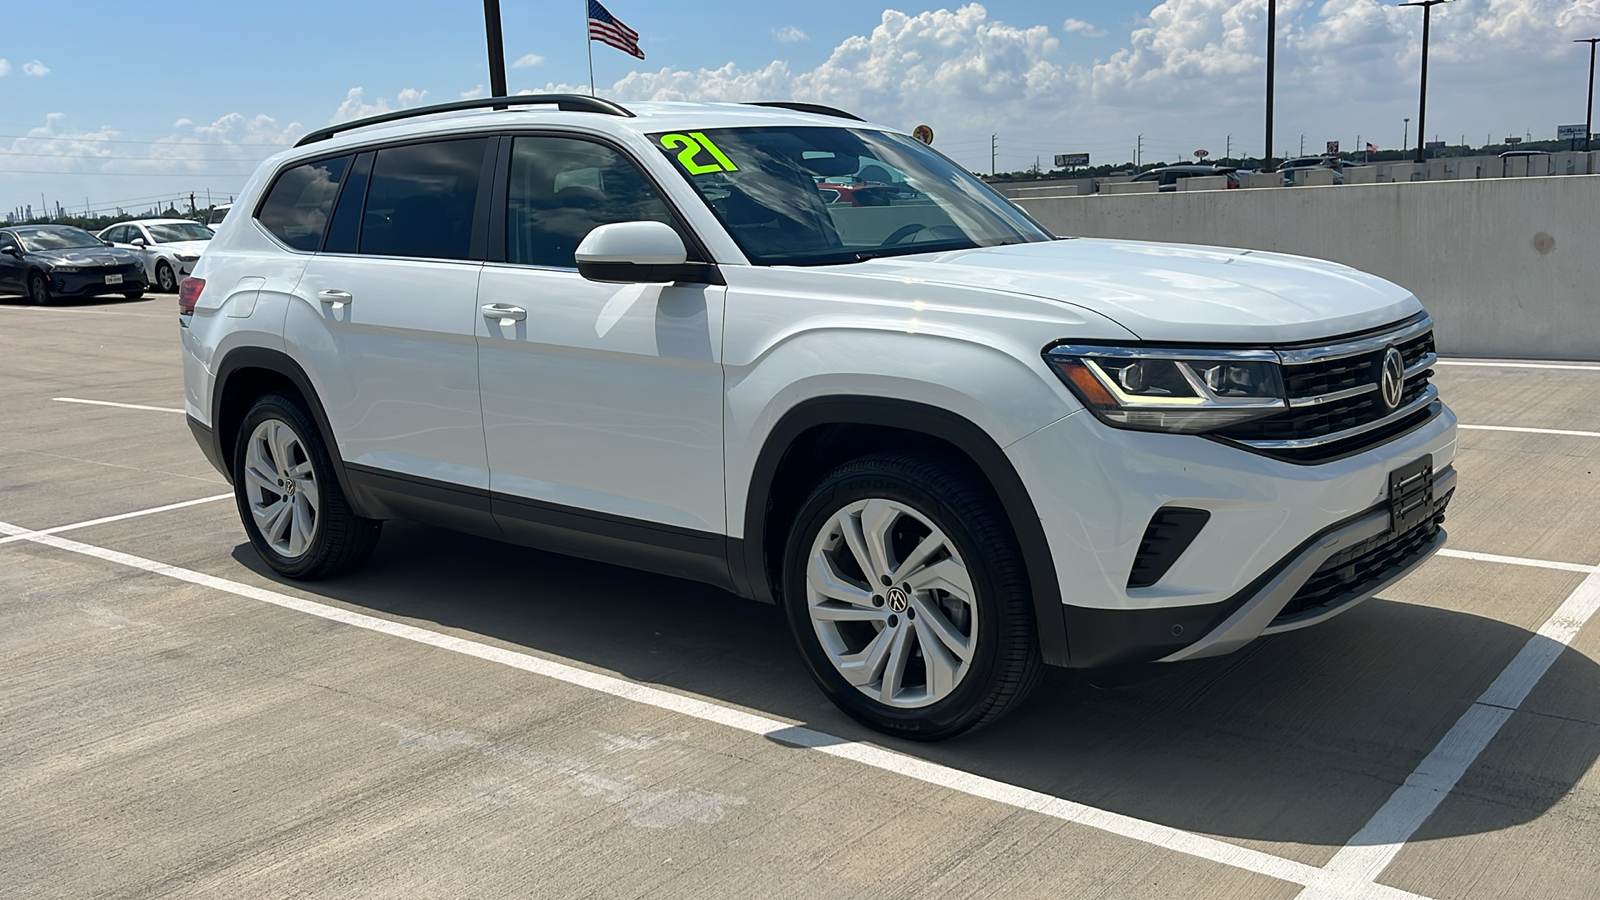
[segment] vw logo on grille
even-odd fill
[[[1404,358],[1397,348],[1389,347],[1383,356],[1379,386],[1382,402],[1387,410],[1392,411],[1399,407],[1402,401],[1405,387],[1405,369]]]

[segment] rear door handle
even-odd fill
[[[322,304],[335,306],[337,307],[347,305],[353,303],[353,298],[352,294],[346,291],[338,290],[323,290],[318,293],[318,299]]]
[[[525,308],[503,304],[489,304],[481,307],[481,311],[485,319],[497,320],[502,324],[525,321],[527,317],[527,312]]]

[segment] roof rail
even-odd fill
[[[787,101],[765,101],[763,102],[751,102],[744,105],[785,109],[793,111],[860,121],[865,121],[854,114],[831,107],[814,103]]]
[[[634,113],[612,101],[578,94],[547,94],[481,98],[407,109],[337,124],[309,133],[294,145],[300,147],[328,139],[338,134],[355,129],[422,116],[459,111],[490,108],[504,109],[511,106],[554,105],[561,111],[588,112],[623,117],[635,117]]]

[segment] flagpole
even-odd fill
[[[585,0],[585,39],[588,52],[589,70],[591,86],[591,97],[596,96],[592,46],[593,42],[592,37],[589,32],[589,18],[587,0]]]

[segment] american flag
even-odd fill
[[[639,34],[614,17],[605,7],[595,0],[588,0],[588,32],[590,41],[599,41],[623,51],[641,60],[646,57],[638,44]]]
[[[1378,147],[1374,143],[1368,142],[1366,146],[1367,152],[1372,153],[1380,152]]]

